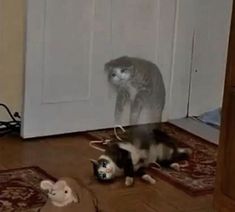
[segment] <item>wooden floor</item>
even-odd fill
[[[82,135],[72,134],[74,135],[69,135],[24,141],[14,137],[0,138],[0,169],[7,169],[35,165],[39,166],[55,177],[68,176],[79,178],[83,180],[96,194],[100,203],[101,209],[105,212],[191,212],[212,212],[212,195],[208,195],[194,198],[175,188],[166,182],[156,178],[157,182],[154,186],[146,184],[140,180],[136,180],[134,187],[130,188],[126,188],[123,181],[120,180],[110,185],[101,185],[93,179],[91,165],[88,159],[91,158],[98,157],[99,152],[90,148],[88,144],[88,140]]]

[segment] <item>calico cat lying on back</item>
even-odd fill
[[[191,150],[187,148],[178,148],[175,143],[173,139],[163,132],[159,130],[153,130],[153,132],[149,134],[145,134],[141,133],[130,141],[114,141],[110,143],[107,147],[106,151],[99,157],[98,161],[92,159],[94,175],[100,181],[109,181],[117,177],[125,175],[125,182],[126,186],[131,186],[134,181],[134,174],[140,177],[144,180],[154,185],[155,181],[150,175],[145,173],[145,168],[151,164],[156,162],[160,165],[164,167],[170,167],[181,160],[187,160],[190,154],[191,154]]]

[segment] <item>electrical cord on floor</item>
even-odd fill
[[[0,121],[0,136],[3,136],[9,134],[15,133],[19,134],[20,133],[21,123],[20,118],[21,120],[21,118],[18,112],[17,112],[13,114],[7,106],[7,105],[0,103],[0,107],[3,107],[5,109],[9,116],[11,120],[9,121]]]

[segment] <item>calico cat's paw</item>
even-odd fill
[[[125,180],[125,185],[128,186],[132,186],[134,182],[134,178],[132,177],[126,177]]]
[[[147,174],[146,174],[142,176],[142,179],[145,181],[150,183],[151,184],[155,184],[156,182],[156,180],[149,175]]]

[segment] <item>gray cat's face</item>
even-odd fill
[[[114,68],[110,68],[108,71],[108,79],[110,83],[117,86],[121,85],[125,85],[130,79],[131,77],[131,73],[129,69],[127,68],[116,67]]]

